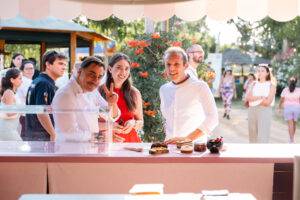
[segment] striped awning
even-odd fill
[[[237,16],[247,21],[256,21],[268,16],[277,21],[287,21],[291,20],[300,14],[300,0],[177,0],[173,1],[169,0],[111,0],[113,1],[103,0],[0,0],[0,19],[7,19],[12,18],[20,14],[29,19],[37,20],[45,17],[51,15],[59,19],[68,20],[75,18],[81,14],[93,20],[102,20],[112,15],[112,14],[123,20],[132,21],[139,18],[144,15],[153,20],[158,21],[166,20],[175,15],[184,20],[188,21],[192,21],[200,19],[205,16],[218,21],[226,21]]]

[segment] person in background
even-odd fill
[[[20,53],[15,53],[12,58],[12,60],[9,68],[15,68],[19,69],[20,68],[22,64],[22,60],[24,59],[24,55]]]
[[[58,88],[60,88],[67,84],[69,80],[68,73],[66,72],[64,72],[63,76],[59,77],[55,82],[55,86]]]
[[[20,105],[21,103],[16,92],[17,88],[21,87],[22,81],[22,77],[21,72],[19,69],[15,68],[10,68],[6,73],[6,75],[2,78],[1,83],[2,87],[0,93],[2,97],[1,105]],[[18,131],[19,117],[21,115],[14,113],[6,113],[8,114],[3,114],[3,115],[0,119],[0,140],[3,141],[11,140],[12,141],[20,141],[22,140]]]
[[[197,68],[199,64],[203,61],[204,57],[204,52],[201,46],[197,44],[194,44],[188,48],[187,53],[189,58],[188,67],[185,71],[185,73],[190,75],[191,78],[198,79]]]
[[[226,119],[230,120],[230,115],[232,98],[236,98],[236,89],[234,76],[232,74],[232,69],[230,66],[226,66],[224,70],[223,76],[221,77],[220,84],[218,89],[218,93],[221,94],[223,102],[224,108],[224,113],[223,118],[228,118]]]
[[[272,106],[274,105],[276,89],[271,80],[270,72],[269,68],[265,65],[259,65],[258,70],[258,80],[253,83],[251,88],[246,98],[249,103],[248,119],[249,141],[251,143],[269,143],[270,130],[272,115]]]
[[[300,110],[300,88],[296,87],[297,81],[296,77],[291,77],[289,87],[285,88],[282,92],[278,110],[278,114],[281,114],[281,109],[283,102],[284,104],[284,118],[288,123],[289,139],[289,143],[293,143],[295,142],[294,137],[296,129],[296,122],[297,122]]]
[[[38,76],[32,83],[28,90],[26,101],[26,105],[51,105],[53,99],[56,91],[55,81],[57,78],[62,76],[65,71],[66,67],[66,56],[53,50],[45,52],[43,56],[43,64],[45,71]],[[54,122],[52,114],[26,114],[26,135],[24,140],[33,141],[55,141],[56,134],[54,128]]]
[[[188,67],[187,56],[183,49],[176,47],[169,47],[165,53],[163,58],[166,72],[171,81],[161,86],[159,93],[160,93],[161,104],[160,106],[162,114],[166,121],[165,124],[165,129],[166,135],[165,142],[169,144],[174,144],[178,141],[186,139],[189,139],[193,141],[200,140],[206,140],[208,135],[210,135],[213,130],[218,124],[218,114],[214,98],[208,86],[205,82],[190,77],[190,75],[185,73],[185,69]]]
[[[3,76],[4,77],[6,73],[9,70],[7,69],[13,68],[17,68],[18,70],[21,66],[23,58],[24,60],[24,55],[20,53],[15,53],[12,58],[11,63],[9,68],[1,70],[0,75],[0,82]]]
[[[32,78],[34,73],[34,66],[32,62],[28,60],[24,59],[20,68],[20,69],[22,73],[22,78],[23,82],[19,88],[18,87],[17,93],[21,101],[22,105],[26,105],[26,96],[29,88],[32,82]],[[21,136],[22,138],[25,137],[25,131],[26,133],[25,126],[25,115],[21,115],[20,117],[21,131]]]
[[[40,73],[40,72],[37,68],[36,70],[36,66],[37,62],[35,58],[30,57],[30,58],[27,59],[29,60],[33,63],[34,67],[34,74],[32,78],[32,80],[36,79]]]
[[[71,72],[73,77],[74,74],[74,77],[77,73],[81,65],[81,62],[76,62],[73,67]]]
[[[242,98],[242,100],[246,102],[246,97],[252,85],[256,79],[254,74],[253,73],[249,73],[248,76],[247,81],[245,82],[243,87],[244,91]]]
[[[26,105],[26,97],[28,89],[32,82],[32,78],[34,74],[34,66],[32,62],[30,60],[24,59],[20,68],[20,69],[22,73],[22,78],[23,82],[19,89],[18,88],[17,93],[20,98],[23,105]]]
[[[132,142],[137,143],[142,142],[136,130],[141,129],[143,125],[143,116],[142,99],[141,94],[138,89],[132,86],[130,75],[130,65],[131,63],[129,58],[127,55],[120,53],[116,53],[110,60],[105,84],[107,88],[111,88],[110,87],[113,82],[114,86],[113,91],[118,94],[118,100],[117,104],[121,112],[121,115],[117,122],[119,125],[116,124],[114,128],[114,134],[124,139],[124,142]],[[103,85],[99,89],[100,94],[106,99],[107,99],[105,91]]]

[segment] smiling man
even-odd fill
[[[190,139],[194,141],[206,136],[209,135],[218,124],[218,116],[215,101],[206,83],[190,77],[185,71],[188,66],[187,60],[187,56],[183,49],[176,47],[170,47],[165,53],[164,58],[165,70],[168,76],[171,80],[171,82],[167,83],[160,88],[161,108],[162,114],[166,121],[165,125],[166,135],[165,143],[174,144],[179,140]]]
[[[203,60],[204,56],[204,52],[201,46],[197,44],[193,44],[195,45],[190,46],[187,51],[189,57],[189,61],[187,69],[186,68],[185,73],[190,75],[190,77],[197,79],[198,79],[197,68],[199,65]]]
[[[58,78],[62,76],[65,71],[66,67],[66,56],[53,50],[45,52],[43,56],[43,64],[45,71],[44,73],[40,73],[38,77],[34,80],[28,90],[26,98],[26,105],[51,105],[53,99],[56,91],[55,82]],[[56,134],[54,128],[54,122],[52,114],[26,114],[26,132],[24,140],[35,141],[55,141]]]
[[[94,109],[98,106],[112,106],[112,117],[116,118],[120,115],[117,103],[118,96],[112,92],[113,85],[109,91],[105,86],[105,90],[107,97],[107,103],[96,90],[105,72],[105,68],[104,63],[94,56],[90,56],[85,59],[78,70],[66,85],[58,90],[52,102],[52,107],[54,110],[67,109],[71,111],[70,113],[60,113],[54,114],[55,125],[55,129],[57,133],[57,141],[88,141],[93,133],[98,133],[101,126],[98,122],[98,115],[93,113],[84,112],[84,109]],[[82,112],[72,112],[72,109],[82,109]],[[96,98],[98,99],[98,104],[93,100]]]

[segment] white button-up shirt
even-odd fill
[[[195,79],[198,80],[197,70],[192,66],[189,64],[187,69],[185,71],[186,74]]]
[[[82,112],[72,112],[68,113],[57,113],[53,115],[55,123],[55,130],[57,134],[56,141],[87,141],[91,138],[91,134],[99,132],[98,121],[98,114],[94,113]],[[82,89],[73,76],[68,83],[57,91],[54,98],[52,102],[52,107],[54,110],[65,109],[96,109],[95,101],[91,99],[92,93],[83,93]],[[107,102],[99,94],[98,105],[96,106],[106,107],[108,106]]]
[[[215,101],[211,92],[208,86],[205,82],[189,78],[183,83],[176,85],[171,82],[164,85],[160,88],[161,110],[163,116],[166,120],[166,140],[176,137],[185,137],[197,129],[201,130],[204,134],[209,135],[218,124],[218,115],[216,106]]]
[[[28,90],[28,89],[30,86],[32,82],[32,79],[30,79],[24,76],[22,76],[22,80],[23,82],[19,88],[17,88],[17,93],[20,98],[22,105],[26,105],[26,97]]]

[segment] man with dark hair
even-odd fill
[[[63,109],[83,109],[82,112],[64,113],[60,113],[54,114],[55,125],[55,129],[57,133],[57,141],[87,141],[91,139],[93,133],[98,133],[102,126],[98,122],[98,115],[96,114],[85,112],[84,109],[94,109],[98,106],[103,106],[105,107],[110,106],[112,109],[112,117],[116,119],[120,116],[120,114],[117,104],[118,96],[113,91],[113,84],[111,87],[109,92],[105,86],[107,98],[107,102],[104,100],[96,89],[99,85],[105,71],[105,67],[103,62],[94,56],[89,56],[81,64],[76,74],[73,75],[68,83],[57,91],[52,103],[52,108],[56,110]],[[98,103],[93,99],[97,99]],[[96,98],[95,95],[99,95]]]
[[[56,79],[62,76],[66,68],[66,56],[53,50],[45,52],[43,56],[43,64],[45,72],[40,74],[32,83],[28,90],[26,100],[26,105],[51,105],[53,99],[56,91],[55,82]],[[54,120],[52,114],[26,114],[26,134],[24,140],[33,141],[55,141],[56,134],[54,128]]]

